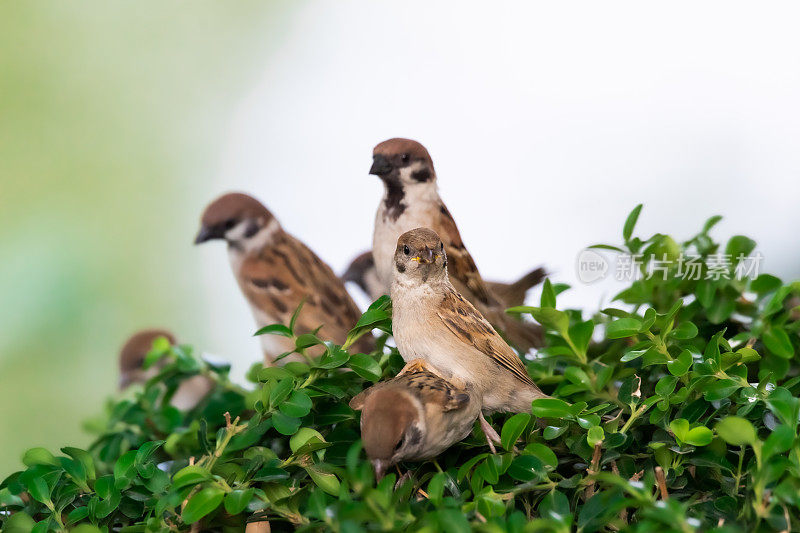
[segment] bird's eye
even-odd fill
[[[404,162],[404,163],[408,162],[410,157],[409,154],[405,153],[407,154],[402,154],[401,157],[402,162]]]
[[[232,229],[236,224],[236,220],[232,218],[228,219],[224,222],[224,226],[226,230]]]
[[[406,245],[405,244],[403,248],[403,252],[406,256],[410,255],[410,248]]]

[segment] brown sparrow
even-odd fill
[[[156,339],[163,337],[172,345],[176,344],[175,338],[170,332],[160,329],[146,329],[138,332],[131,336],[121,349],[119,356],[119,367],[120,371],[119,386],[121,391],[134,383],[144,383],[158,374],[164,366],[164,362],[156,362],[146,370],[142,367],[147,355],[153,348]],[[204,375],[196,375],[181,382],[171,399],[170,404],[181,410],[189,410],[196,406],[214,387],[213,381]]]
[[[391,297],[393,309],[393,334],[398,350],[406,363],[421,358],[445,379],[459,379],[475,387],[480,396],[483,412],[530,412],[532,400],[547,397],[533,382],[520,358],[476,308],[455,289],[448,278],[448,259],[443,243],[434,230],[419,228],[405,233],[398,240],[394,257],[394,277],[391,288]],[[494,438],[488,426],[481,415],[480,420],[487,437]]]
[[[295,324],[296,334],[310,333],[322,326],[318,334],[321,339],[343,344],[350,330],[362,315],[344,287],[343,283],[323,261],[303,243],[283,230],[278,221],[267,208],[254,198],[245,194],[231,193],[222,196],[210,204],[204,211],[199,232],[195,240],[196,245],[216,238],[226,241],[232,269],[242,292],[250,306],[257,324],[260,328],[277,322],[288,326],[292,314],[300,304],[305,302]],[[274,358],[295,348],[290,338],[273,335],[261,335],[266,365],[272,364]],[[369,352],[372,347],[371,337],[362,337],[356,345],[357,349]],[[297,356],[283,360],[301,360]]]
[[[418,227],[429,227],[442,237],[449,262],[450,279],[454,287],[500,330],[505,334],[514,345],[525,351],[532,347],[542,346],[543,332],[538,325],[519,321],[504,313],[506,307],[501,299],[482,278],[472,258],[461,239],[456,223],[439,195],[433,163],[428,151],[419,143],[410,139],[394,138],[378,144],[373,150],[373,163],[369,173],[379,176],[384,185],[384,194],[376,214],[373,238],[373,253],[378,278],[384,287],[384,291],[388,291],[392,282],[394,266],[393,258],[397,241],[401,234]]]
[[[373,301],[385,294],[384,286],[378,278],[372,251],[366,251],[354,258],[342,276],[343,281],[354,283]],[[484,280],[489,289],[501,299],[504,307],[510,307],[523,305],[527,291],[542,282],[547,275],[546,270],[542,267],[538,267],[511,283]]]
[[[456,380],[449,381],[426,369],[424,363],[408,365],[393,379],[379,383],[361,392],[351,400],[350,407],[361,412],[361,429],[363,446],[379,480],[388,468],[404,460],[416,461],[435,457],[453,444],[462,440],[470,433],[474,422],[480,411],[480,402],[473,386],[465,386]]]

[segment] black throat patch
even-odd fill
[[[403,202],[405,193],[402,185],[399,181],[399,178],[395,176],[389,176],[384,179],[386,188],[386,192],[384,200],[384,204],[386,212],[386,216],[390,218],[392,222],[396,221],[405,210],[407,205]]]

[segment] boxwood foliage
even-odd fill
[[[503,446],[491,455],[479,429],[433,461],[401,464],[405,479],[392,472],[376,483],[359,441],[359,415],[348,407],[349,399],[368,385],[395,374],[404,364],[397,351],[383,344],[372,354],[351,353],[312,334],[295,335],[293,326],[270,326],[261,333],[293,337],[299,353],[321,344],[325,355],[279,368],[252,367],[248,378],[255,385],[244,389],[228,381],[228,368],[197,359],[190,347],[156,343],[147,363],[165,356],[170,363],[130,399],[112,402],[103,429],[87,450],[67,446],[56,452],[35,447],[23,454],[24,469],[7,477],[0,486],[0,521],[3,531],[237,531],[249,526],[255,530],[303,530],[363,531],[380,530],[521,532],[526,531],[739,531],[800,529],[800,442],[798,438],[800,375],[797,358],[800,286],[764,273],[754,279],[735,280],[736,259],[727,267],[729,276],[717,276],[712,257],[723,252],[735,258],[752,252],[756,243],[742,236],[730,238],[724,248],[708,234],[720,217],[711,218],[698,234],[680,244],[663,233],[644,238],[633,236],[641,205],[626,219],[621,246],[602,246],[610,253],[640,254],[642,273],[664,258],[675,261],[665,273],[634,280],[614,299],[619,304],[593,316],[558,308],[557,297],[567,287],[546,282],[539,307],[517,307],[509,312],[532,316],[547,329],[547,347],[526,363],[530,374],[553,398],[534,401],[531,414],[496,415],[490,420],[500,430]],[[178,412],[168,401],[180,382],[199,373],[216,381],[214,392],[190,412]],[[386,298],[374,303],[351,332],[350,341],[375,329],[390,333],[390,304]],[[678,270],[680,253],[699,256],[701,279],[686,279]]]

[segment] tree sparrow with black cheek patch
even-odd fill
[[[304,301],[304,305],[295,324],[296,334],[309,333],[322,326],[318,334],[323,339],[343,345],[349,331],[360,318],[359,310],[345,289],[343,283],[325,263],[304,244],[283,230],[271,212],[252,196],[231,192],[222,196],[210,204],[203,213],[201,227],[195,241],[195,245],[215,239],[227,241],[231,266],[240,288],[251,308],[258,327],[279,323],[288,325],[293,312]],[[265,364],[270,365],[276,356],[295,349],[291,339],[273,335],[261,335],[261,339],[265,357]],[[362,337],[355,346],[361,351],[370,351],[373,345],[371,337]],[[300,360],[298,355],[283,360]]]
[[[176,344],[175,338],[170,332],[160,329],[146,329],[138,332],[131,336],[122,347],[119,356],[119,367],[120,373],[119,386],[122,391],[132,384],[137,383],[143,384],[158,374],[165,364],[161,361],[156,362],[146,370],[143,367],[147,354],[153,349],[154,342],[159,338],[164,338],[172,345]],[[189,410],[195,407],[214,387],[213,381],[205,376],[197,375],[182,381],[170,400],[171,405],[181,410]]]
[[[421,227],[431,228],[441,236],[449,262],[450,279],[456,289],[480,311],[496,327],[504,333],[513,344],[524,351],[543,344],[543,332],[538,325],[519,321],[507,315],[504,311],[507,306],[503,300],[482,278],[472,258],[461,239],[456,223],[438,193],[437,179],[432,160],[427,150],[419,143],[410,139],[394,138],[378,144],[373,150],[373,163],[369,173],[379,177],[384,185],[384,194],[376,215],[373,239],[373,254],[378,278],[388,293],[393,278],[395,246],[400,235],[410,230]],[[510,297],[520,299],[516,294]]]
[[[470,433],[474,422],[480,411],[480,401],[473,387],[446,380],[426,368],[424,362],[407,365],[397,377],[370,387],[353,398],[350,403],[351,408],[362,411],[361,418],[362,441],[368,457],[373,465],[377,479],[381,478],[389,467],[403,460],[416,461],[435,457],[453,444],[462,440]]]
[[[418,228],[402,234],[398,240],[393,260],[394,274],[391,290],[393,313],[393,335],[399,351],[406,363],[421,358],[446,379],[455,378],[475,387],[480,396],[483,412],[530,412],[532,400],[547,397],[533,382],[520,358],[476,308],[456,291],[448,277],[448,258],[443,244],[436,232],[426,228]],[[488,437],[494,438],[493,432],[481,415],[481,425]]]

